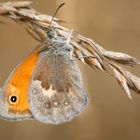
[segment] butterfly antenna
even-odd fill
[[[59,6],[55,12],[52,18],[48,27],[48,31],[49,30],[54,19],[57,13],[62,6],[65,5],[65,2],[60,5]]]

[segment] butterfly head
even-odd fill
[[[47,36],[50,40],[53,39],[57,38],[58,35],[56,29],[54,27],[50,27],[47,32]]]
[[[52,27],[51,26],[47,32],[47,38],[48,36],[47,41],[47,43],[48,41],[52,49],[53,48],[55,50],[59,50],[57,51],[61,53],[62,52],[69,53],[71,49],[72,51],[73,48],[71,44],[70,45],[70,40],[64,37],[59,34],[56,28]]]

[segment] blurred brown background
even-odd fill
[[[0,120],[0,139],[3,140],[53,140],[103,140],[140,140],[140,96],[133,94],[134,102],[130,101],[114,79],[106,74],[98,71],[94,71],[86,65],[82,65],[80,64],[86,89],[89,93],[90,101],[89,105],[83,113],[72,121],[61,125],[48,125],[35,121],[9,122]],[[56,9],[58,5],[65,1],[66,5],[60,10],[57,16],[67,22],[62,26],[64,26],[78,30],[83,35],[93,39],[102,46],[109,50],[126,52],[140,59],[140,0],[87,0],[89,1],[81,0],[34,0],[33,6],[41,12],[52,15]],[[23,28],[11,21],[0,18],[7,22],[7,24],[0,24],[0,85],[2,85],[12,70],[24,57],[28,55],[31,50],[33,50],[38,43],[25,32]],[[140,67],[132,69],[134,73],[140,76]]]

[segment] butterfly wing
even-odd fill
[[[29,96],[30,108],[34,118],[42,122],[46,123],[57,124],[69,121],[79,114],[81,112],[82,112],[85,107],[87,103],[87,95],[82,85],[80,72],[77,66],[74,62],[69,59],[69,56],[64,56],[63,54],[59,55],[49,55],[45,52],[41,53],[40,57],[34,70],[33,75],[30,86],[30,92]]]
[[[4,85],[1,91],[0,96],[0,117],[4,119],[11,120],[20,120],[25,119],[32,118],[32,116],[30,112],[28,100],[28,91],[31,78],[34,67],[38,58],[38,54],[34,53],[33,53],[27,57],[22,63],[15,68]]]

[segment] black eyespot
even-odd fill
[[[16,103],[17,101],[17,96],[14,95],[10,97],[10,102],[12,103]]]

